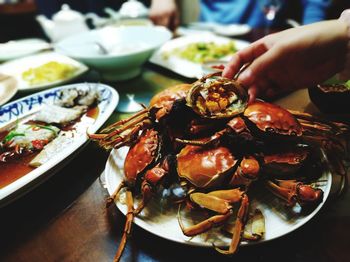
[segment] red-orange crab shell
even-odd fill
[[[204,77],[195,82],[186,97],[187,105],[193,109],[197,114],[205,118],[217,119],[218,118],[228,118],[239,114],[243,112],[247,106],[248,102],[248,95],[246,91],[240,83],[234,80],[226,78],[216,74],[212,74]]]
[[[139,141],[132,146],[129,150],[125,160],[124,167],[125,176],[128,183],[132,185],[136,182],[137,176],[147,168],[151,164],[154,162],[159,154],[159,139],[158,132],[152,129],[144,130],[144,134],[140,137]]]
[[[237,161],[229,150],[225,147],[219,147],[209,148],[197,146],[187,145],[180,152],[177,156],[177,170],[179,177],[186,179],[196,187],[199,188],[208,188],[216,185],[221,182],[228,172],[230,172],[235,165],[236,165]]]
[[[244,116],[248,118],[252,122],[262,131],[272,133],[289,136],[302,136],[302,128],[300,124],[296,118],[288,111],[279,106],[265,102],[259,101],[255,101],[248,106],[244,112]]]
[[[305,163],[309,157],[310,153],[309,149],[300,147],[294,147],[290,148],[285,148],[283,152],[273,153],[268,153],[264,155],[263,160],[263,167],[265,171],[270,174],[276,175],[280,177],[295,174]]]
[[[169,113],[173,105],[174,101],[184,98],[185,98],[192,85],[188,84],[180,84],[169,88],[165,89],[153,97],[150,102],[150,107],[156,108],[160,108],[159,109],[156,114],[156,119],[160,119],[168,113]]]

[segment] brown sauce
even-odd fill
[[[0,162],[0,189],[10,184],[35,169],[35,167],[28,166],[31,161],[40,151],[35,152],[31,153],[12,160],[8,162]],[[63,131],[72,130],[79,128],[79,126],[84,126],[84,122],[87,117],[95,119],[98,117],[99,111],[98,106],[91,108],[76,121],[71,124],[61,128]],[[0,141],[6,136],[9,130],[0,132]]]

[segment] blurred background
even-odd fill
[[[60,0],[0,0],[0,42],[4,42],[15,39],[34,37],[47,38],[35,18],[38,14],[42,14],[49,18],[51,18],[54,13],[58,12],[64,3],[68,3],[71,8],[85,14],[88,13],[95,13],[102,17],[106,16],[104,8],[109,7],[117,11],[125,1],[119,0],[72,0],[68,1]],[[344,9],[350,8],[350,0],[331,0],[331,3],[327,11],[327,19],[338,18],[341,13]],[[300,23],[301,22],[302,12],[301,1],[296,1],[292,0],[289,5],[286,16]],[[142,3],[149,8],[150,5],[150,0],[143,0]],[[190,0],[185,0],[188,7]]]

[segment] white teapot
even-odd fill
[[[36,16],[36,19],[42,27],[46,35],[50,38],[52,42],[56,42],[68,36],[83,32],[90,30],[89,29],[85,21],[85,16],[79,12],[74,10],[70,9],[69,5],[63,4],[60,11],[53,15],[52,20],[49,19],[43,15]]]

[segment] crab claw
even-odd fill
[[[300,183],[297,188],[297,197],[299,204],[304,205],[313,204],[317,204],[323,201],[323,191],[320,189],[316,189],[309,185],[302,184]]]
[[[316,205],[323,201],[323,191],[317,188],[313,188],[313,187],[294,180],[275,180],[275,182],[267,181],[266,185],[269,190],[274,194],[284,200],[285,200],[288,206],[294,206],[297,202],[302,206]]]

